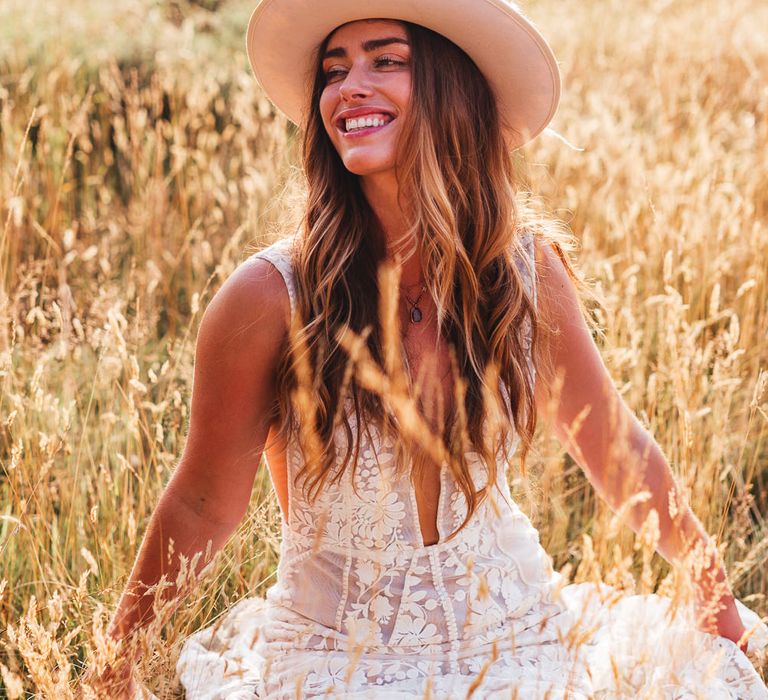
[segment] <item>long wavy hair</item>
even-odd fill
[[[319,46],[303,145],[303,167],[306,179],[306,208],[294,251],[296,307],[291,335],[292,343],[278,374],[278,406],[284,432],[297,429],[305,458],[300,474],[307,497],[314,499],[328,480],[339,480],[345,469],[357,467],[361,433],[374,424],[396,436],[398,470],[409,467],[412,480],[430,463],[445,459],[467,501],[467,517],[451,538],[465,526],[497,480],[497,456],[514,444],[513,433],[519,435],[521,465],[525,464],[536,426],[534,393],[535,356],[542,324],[519,261],[531,260],[524,250],[523,234],[543,235],[544,227],[528,226],[519,207],[514,166],[492,88],[469,56],[449,40],[422,26],[404,23],[411,43],[412,88],[398,146],[397,173],[400,194],[410,221],[409,239],[417,246],[425,281],[437,308],[439,331],[449,344],[456,390],[452,407],[436,422],[427,418],[411,381],[403,382],[398,359],[405,356],[399,335],[393,331],[395,285],[382,271],[385,260],[378,223],[362,191],[358,177],[346,169],[324,127],[318,106],[325,83],[321,60],[330,36]],[[477,488],[466,453],[472,450],[487,470],[486,483]],[[334,439],[338,426],[343,428],[347,444],[340,447]],[[430,443],[423,440],[425,424],[434,429]],[[555,244],[574,279],[560,243]],[[509,394],[504,401],[500,380]]]

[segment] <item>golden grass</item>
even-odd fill
[[[241,40],[250,4],[232,1],[213,13],[184,3],[68,3],[66,12],[38,1],[15,0],[0,7],[0,559],[0,695],[67,698],[85,658],[106,646],[98,623],[113,607],[140,543],[144,525],[184,445],[196,324],[211,295],[251,247],[269,240],[286,217],[274,202],[294,158],[293,132],[269,107],[248,72]],[[525,150],[531,187],[574,229],[582,244],[578,262],[605,297],[603,352],[622,394],[659,441],[707,530],[720,537],[736,594],[760,613],[768,613],[765,520],[768,504],[768,142],[768,6],[758,0],[723,3],[540,0],[528,6],[560,57],[565,95],[553,127],[582,152],[546,134]],[[666,572],[596,498],[576,467],[546,435],[539,439],[532,481],[510,473],[515,493],[534,521],[557,567],[582,564],[578,575],[626,585],[634,572],[647,590]],[[242,596],[262,593],[273,581],[281,518],[266,470],[260,469],[249,515],[198,590],[164,627],[165,640],[140,668],[159,697],[175,697],[173,668],[182,636],[213,620]]]

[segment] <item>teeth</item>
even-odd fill
[[[383,126],[389,121],[382,115],[381,117],[377,116],[367,116],[358,118],[348,119],[345,122],[346,131],[351,131],[362,128]]]

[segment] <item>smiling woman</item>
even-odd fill
[[[766,627],[733,596],[716,549],[685,501],[657,444],[635,419],[612,384],[582,314],[577,280],[556,230],[519,208],[510,153],[545,128],[557,104],[560,74],[548,45],[518,9],[502,0],[375,0],[369,3],[329,0],[310,11],[305,0],[263,0],[248,25],[248,50],[255,72],[271,99],[304,129],[303,166],[308,186],[302,229],[251,257],[226,281],[206,311],[198,337],[189,435],[180,463],[157,508],[109,633],[125,639],[154,615],[145,588],[178,571],[181,558],[220,548],[245,513],[255,472],[264,453],[283,515],[278,579],[263,598],[244,599],[217,624],[188,638],[177,666],[189,699],[323,697],[334,691],[346,698],[476,697],[480,698],[707,697],[766,699],[768,692],[744,652],[765,645]],[[602,496],[689,578],[693,599],[678,608],[658,595],[624,597],[604,585],[563,586],[530,521],[514,502],[505,475],[516,448],[524,465],[539,417],[544,417]],[[283,43],[286,28],[297,41]]]

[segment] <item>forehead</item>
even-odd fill
[[[407,39],[408,35],[404,24],[398,20],[384,19],[363,19],[349,22],[339,26],[330,35],[327,47],[329,49],[339,46],[345,46],[355,43],[360,43],[365,40],[385,36],[397,37]]]

